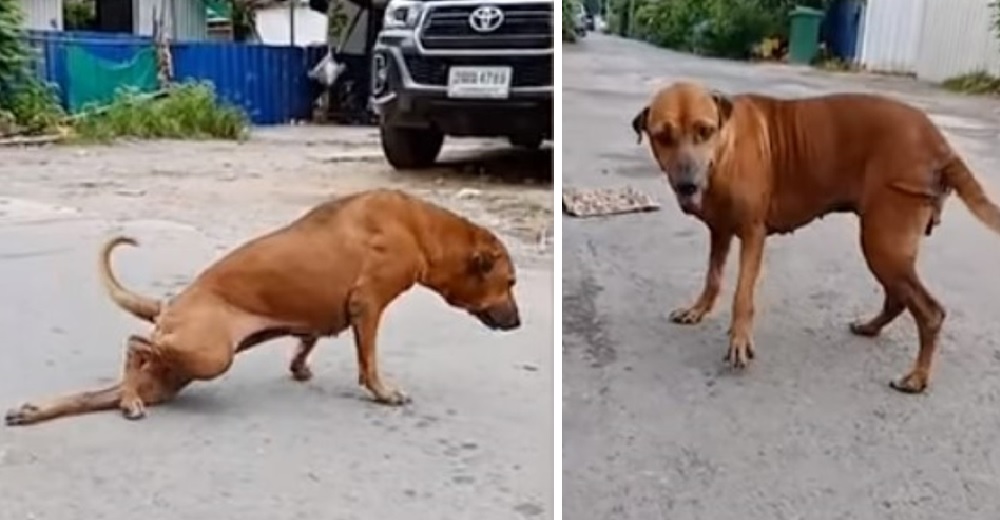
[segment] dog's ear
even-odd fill
[[[637,144],[641,144],[643,131],[646,131],[649,113],[649,106],[644,106],[640,112],[632,119],[632,127],[637,137]]]
[[[733,103],[731,98],[722,92],[716,91],[712,91],[712,97],[717,107],[719,114],[719,123],[718,125],[720,128],[727,122],[731,115],[733,110]]]
[[[495,266],[500,255],[495,251],[487,249],[482,249],[473,253],[470,259],[469,266],[470,271],[474,274],[483,275],[488,274]]]

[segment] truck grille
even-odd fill
[[[488,66],[513,66],[511,82],[511,87],[544,87],[553,85],[553,59],[551,55],[530,56],[458,56],[444,57],[408,55],[405,59],[407,67],[413,80],[418,83],[429,85],[446,86],[448,77],[448,68],[453,65]]]
[[[496,30],[486,33],[480,33],[473,30],[469,23],[470,14],[481,5],[494,5],[489,3],[460,5],[431,5],[423,23],[421,35],[421,43],[426,49],[443,50],[466,49],[476,50],[481,49],[548,49],[553,47],[553,20],[554,2],[507,5],[495,5],[504,13],[504,20]]]

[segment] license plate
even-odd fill
[[[447,95],[451,98],[471,98],[506,99],[509,95],[512,67],[449,67]]]

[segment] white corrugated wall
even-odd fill
[[[981,70],[996,74],[1000,73],[1000,39],[991,27],[995,17],[996,9],[989,7],[990,0],[926,0],[924,22],[921,33],[921,45],[916,70],[918,77],[930,81],[941,81],[960,74]]]
[[[20,2],[24,19],[23,27],[27,29],[38,30],[62,31],[63,27],[63,23],[62,0],[21,0]]]
[[[868,0],[865,10],[860,58],[860,64],[869,70],[881,72],[912,73],[916,71],[921,42],[921,36],[926,0]]]

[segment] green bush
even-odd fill
[[[33,68],[34,58],[32,51],[23,38],[21,28],[23,17],[18,0],[0,0],[0,119],[2,123],[0,131],[3,135],[14,134],[41,134],[53,131],[63,115],[53,89],[38,79]]]
[[[576,42],[576,34],[574,30],[572,2],[575,0],[562,0],[562,41],[572,43]]]
[[[122,137],[147,138],[201,139],[210,138],[242,140],[246,137],[250,125],[246,114],[239,108],[220,103],[217,99],[211,83],[199,83],[191,82],[173,86],[164,97],[151,98],[132,89],[122,89],[112,103],[105,107],[89,107],[75,119],[73,129],[78,138],[87,141],[105,142]]]
[[[830,0],[636,0],[635,35],[657,45],[684,51],[720,57],[744,59],[749,56],[753,47],[767,37],[786,37],[789,26],[788,14],[797,4],[823,9]],[[612,0],[612,11],[618,16],[627,19],[629,0]]]

